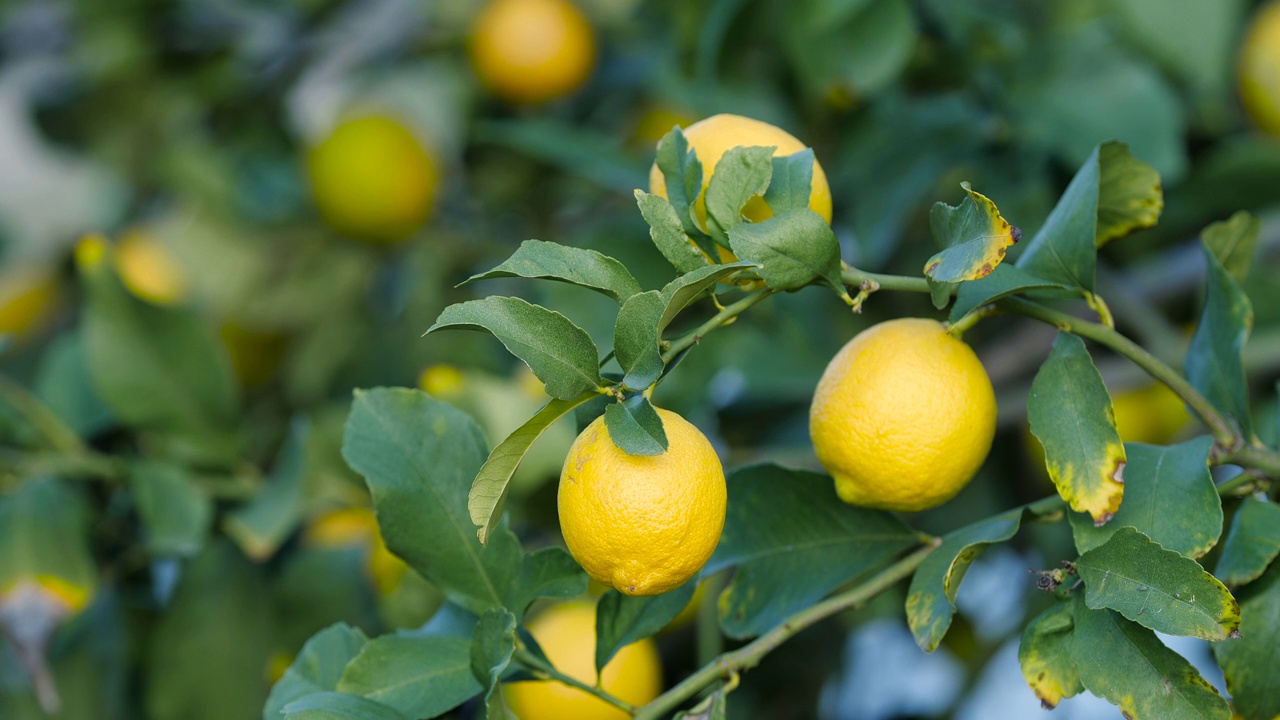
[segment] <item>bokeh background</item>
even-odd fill
[[[1098,284],[1122,331],[1179,365],[1204,275],[1198,230],[1243,208],[1263,217],[1262,241],[1247,287],[1257,322],[1245,355],[1265,437],[1274,438],[1274,384],[1280,365],[1280,146],[1275,119],[1246,112],[1237,75],[1246,28],[1261,6],[1245,0],[987,1],[940,0],[578,0],[516,23],[528,37],[482,38],[487,1],[472,0],[5,0],[0,7],[0,582],[0,718],[43,719],[39,688],[56,687],[62,718],[256,718],[268,688],[310,634],[340,619],[371,631],[422,626],[442,603],[438,593],[381,547],[362,482],[340,460],[341,431],[353,387],[418,386],[471,412],[496,442],[546,400],[539,383],[484,333],[422,334],[446,304],[493,293],[521,295],[565,313],[599,340],[611,338],[614,305],[576,287],[497,280],[458,287],[533,238],[596,249],[624,261],[645,287],[660,287],[672,272],[651,244],[631,192],[645,187],[656,141],[673,126],[726,111],[778,124],[813,147],[830,180],[844,260],[869,271],[916,274],[935,249],[926,216],[934,201],[958,202],[966,179],[1030,238],[1094,145],[1115,138],[1162,173],[1167,208],[1158,226],[1104,248]],[[901,591],[802,634],[768,658],[729,698],[732,718],[1029,718],[1039,705],[1016,671],[1017,630],[1044,605],[1026,571],[1072,555],[1064,527],[1042,526],[974,564],[958,600],[960,614],[942,649],[928,657],[915,647],[901,617]],[[761,460],[816,467],[807,435],[807,404],[826,361],[857,329],[886,316],[935,314],[927,297],[876,293],[857,317],[828,293],[779,295],[698,347],[654,396],[708,433],[729,468]],[[209,385],[230,414],[227,437],[179,437],[124,411],[101,377],[145,373],[126,352],[106,360],[84,319],[100,305],[75,248],[101,247],[133,300],[203,327],[194,345],[147,323],[120,331],[124,343],[158,342],[167,361],[232,373]],[[935,533],[1052,492],[1025,427],[1025,393],[1054,333],[1021,319],[991,318],[969,333],[998,387],[1002,430],[984,472],[954,503],[911,519]],[[558,542],[553,483],[576,427],[565,421],[542,439],[519,472],[508,509],[527,546]],[[1117,358],[1096,358],[1116,398],[1125,440],[1164,442],[1196,433],[1184,411]],[[669,685],[695,666],[700,644],[694,624],[659,635]],[[89,450],[70,454],[45,447],[28,411],[34,399]],[[552,43],[560,78],[545,81],[502,65],[528,46]],[[1065,701],[1054,718],[1118,717],[1113,707],[1088,697]],[[129,391],[158,407],[169,401],[160,374]],[[1202,667],[1209,659],[1201,643],[1177,645]],[[24,652],[38,636],[43,669]],[[128,468],[99,473],[88,461]],[[451,716],[480,717],[466,705]]]

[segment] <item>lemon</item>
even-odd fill
[[[595,606],[579,601],[554,606],[539,614],[528,623],[527,628],[557,670],[588,685],[597,685],[595,662]],[[629,717],[625,712],[586,692],[553,680],[510,683],[504,688],[511,708],[521,720],[624,720]],[[643,705],[656,698],[661,689],[661,662],[654,642],[647,638],[620,649],[599,675],[599,684],[605,691],[633,705]]]
[[[695,210],[701,227],[706,228],[705,190],[714,174],[714,168],[726,151],[739,146],[775,146],[774,156],[784,156],[803,151],[807,146],[786,131],[767,123],[738,115],[720,114],[706,118],[687,127],[683,131],[690,147],[695,153],[703,168],[703,190],[695,202]],[[825,173],[820,164],[815,159],[808,207],[830,224],[832,216],[832,196]],[[772,217],[773,213],[761,196],[749,200],[743,210],[743,215],[754,223]],[[650,171],[649,182],[651,193],[666,197],[665,178],[655,162]]]
[[[859,333],[837,353],[825,370],[816,389],[810,413],[810,431],[817,457],[835,479],[837,494],[849,504],[899,511],[916,511],[934,507],[950,499],[966,485],[985,460],[994,436],[997,411],[994,392],[986,371],[970,347],[947,333],[940,323],[927,319],[905,318],[880,323]]]
[[[1154,444],[1168,443],[1190,421],[1190,416],[1181,398],[1162,383],[1152,383],[1146,386],[1116,394],[1112,403],[1117,432],[1125,442],[1136,442]]]
[[[581,85],[590,74],[595,58],[595,41],[591,26],[579,10],[569,0],[493,0],[482,10],[471,29],[469,47],[471,63],[481,83],[498,97],[515,104],[544,102],[570,93]]]
[[[145,231],[134,230],[124,234],[118,242],[115,257],[121,279],[130,292],[140,298],[159,305],[170,305],[181,301],[187,294],[187,283],[184,270],[178,260],[168,248]]]
[[[594,421],[576,438],[565,459],[558,491],[558,506],[561,528],[568,549],[589,575],[627,595],[657,595],[678,587],[696,574],[710,557],[720,539],[725,519],[727,493],[722,466],[712,445],[698,429],[676,413],[659,408],[669,445],[665,453],[654,456],[627,455],[612,442],[602,416]]]
[[[365,546],[368,550],[367,558],[369,574],[379,592],[384,596],[392,593],[404,577],[408,568],[404,561],[390,552],[383,539],[374,513],[369,509],[361,507],[348,507],[329,511],[312,520],[303,531],[303,545],[320,548],[337,548],[353,546]]]
[[[1273,0],[1259,9],[1250,24],[1241,45],[1238,63],[1239,89],[1244,108],[1259,128],[1270,134],[1280,136],[1280,2]]]
[[[23,338],[36,331],[52,313],[59,296],[58,275],[53,267],[16,265],[0,273],[0,336],[7,335]]]
[[[336,231],[355,239],[377,244],[396,244],[408,238],[429,219],[440,179],[440,171],[433,156],[405,125],[389,116],[371,115],[349,120],[339,125],[330,136],[307,152],[307,165],[316,205],[323,219]]]

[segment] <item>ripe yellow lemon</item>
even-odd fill
[[[1241,45],[1238,64],[1239,88],[1244,107],[1258,127],[1269,134],[1280,136],[1280,2],[1273,0],[1260,8],[1251,22]]]
[[[15,265],[0,272],[0,335],[12,335],[20,339],[34,332],[50,316],[59,296],[58,276],[54,268],[34,265]]]
[[[528,629],[553,665],[561,672],[588,685],[596,685],[595,652],[595,606],[584,602],[571,602],[550,608],[533,618],[528,625]],[[596,697],[557,681],[549,680],[509,683],[505,689],[510,706],[521,720],[625,720],[629,715]],[[654,699],[661,691],[662,675],[661,662],[654,642],[647,638],[620,649],[599,675],[600,684],[607,692],[633,705],[643,705]]]
[[[338,232],[355,239],[377,244],[394,244],[404,241],[430,217],[440,178],[440,170],[432,154],[404,124],[390,117],[371,115],[349,120],[339,125],[329,137],[309,150],[307,157],[308,172],[317,208],[325,222]]]
[[[581,12],[569,0],[492,0],[479,14],[470,33],[469,49],[472,65],[482,84],[496,95],[512,103],[539,103],[565,95],[579,87],[590,74],[595,59],[595,41],[591,26]]]
[[[1117,430],[1123,441],[1159,444],[1168,443],[1190,421],[1190,416],[1181,398],[1162,383],[1153,383],[1143,387],[1118,393],[1113,399],[1112,404]]]
[[[714,172],[714,168],[726,151],[739,146],[776,146],[774,156],[787,156],[806,149],[806,145],[786,131],[767,123],[738,115],[720,114],[706,118],[687,127],[683,131],[690,147],[695,153],[703,168],[703,191],[695,202],[695,210],[701,227],[706,228],[705,190]],[[820,164],[814,160],[809,207],[830,224],[832,216],[832,196],[825,173]],[[743,211],[744,216],[756,223],[774,215],[762,197],[757,196],[748,201]],[[665,178],[655,162],[650,171],[649,184],[651,193],[666,197]]]
[[[115,257],[121,279],[130,292],[140,298],[159,305],[170,305],[181,301],[187,295],[187,284],[185,272],[179,261],[167,247],[145,231],[135,229],[124,234],[118,242]]]
[[[722,533],[726,513],[727,493],[722,466],[712,445],[698,429],[676,413],[658,409],[669,444],[667,451],[657,456],[630,456],[613,444],[602,416],[586,427],[573,443],[565,460],[558,490],[558,508],[562,533],[570,553],[592,577],[628,595],[657,595],[678,587],[698,572],[710,557]]]
[[[899,511],[916,511],[934,507],[950,499],[966,485],[985,460],[994,436],[997,410],[993,387],[983,366],[969,346],[947,333],[941,324],[929,319],[905,318],[880,323],[861,332],[839,351],[824,371],[815,392],[810,415],[810,432],[818,459],[835,479],[838,495],[849,504]]]

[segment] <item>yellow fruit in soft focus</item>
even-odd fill
[[[700,226],[706,229],[705,190],[714,172],[714,168],[726,151],[739,146],[776,146],[774,156],[786,156],[805,150],[807,146],[789,133],[773,125],[749,118],[730,114],[718,114],[704,119],[687,127],[683,131],[690,148],[694,151],[703,168],[703,191],[694,205]],[[830,224],[832,216],[832,196],[825,173],[820,164],[814,160],[809,207]],[[749,200],[743,210],[743,215],[755,223],[773,216],[772,211],[761,196]],[[650,192],[667,198],[665,178],[655,162],[651,168],[649,180]]]
[[[539,103],[565,95],[579,87],[589,77],[595,58],[595,42],[592,28],[581,12],[569,0],[492,0],[481,12],[472,28],[469,40],[469,51],[472,65],[482,84],[496,95],[512,103]]]
[[[970,347],[946,332],[941,324],[929,319],[905,318],[880,323],[861,332],[837,353],[825,370],[816,389],[810,413],[810,432],[818,459],[835,478],[837,493],[848,504],[900,511],[916,511],[934,507],[952,498],[967,484],[985,460],[994,437],[997,411],[993,387],[983,366]]]
[[[612,442],[602,416],[587,426],[572,444],[563,466],[558,493],[560,527],[569,551],[589,575],[627,595],[655,595],[674,589],[693,577],[709,559],[721,536],[725,519],[727,493],[722,466],[712,445],[696,427],[674,412],[658,409],[668,441],[668,451],[656,456],[627,455]]]
[[[595,654],[595,606],[584,602],[573,602],[550,608],[532,619],[527,627],[552,664],[561,672],[588,685],[596,685]],[[519,720],[625,720],[630,715],[592,695],[554,680],[514,682],[504,686],[508,701]],[[649,702],[660,694],[662,682],[661,662],[655,644],[647,638],[620,649],[598,676],[604,690],[626,702],[638,706]]]
[[[323,219],[336,231],[355,239],[378,244],[395,244],[405,240],[423,225],[430,215],[440,179],[440,171],[434,158],[407,127],[396,120],[386,116],[365,116],[344,122],[324,141],[310,149],[307,155],[308,170],[316,205]]]
[[[1241,45],[1238,64],[1239,88],[1244,107],[1255,123],[1264,131],[1270,134],[1280,136],[1280,1],[1273,0],[1259,9],[1250,24]]]
[[[1122,392],[1114,396],[1112,404],[1117,430],[1123,441],[1153,444],[1163,444],[1169,442],[1191,419],[1183,400],[1162,383],[1155,383],[1138,389]]]
[[[384,595],[388,595],[395,590],[408,569],[403,560],[391,553],[383,540],[375,515],[371,510],[361,507],[349,507],[330,511],[316,518],[307,525],[303,533],[303,543],[307,546],[321,548],[339,548],[359,545],[368,548],[368,569],[377,589]]]
[[[180,302],[186,294],[186,279],[184,270],[171,251],[156,239],[144,232],[135,230],[122,236],[117,245],[115,258],[121,279],[125,285],[135,296],[156,304],[166,305]]]
[[[53,267],[16,265],[0,272],[0,335],[13,335],[21,339],[35,331],[50,316],[59,296],[59,286],[57,273]]]
[[[459,369],[450,365],[440,364],[427,367],[421,374],[419,380],[419,387],[427,393],[442,398],[447,398],[455,396],[461,392],[465,381],[464,377]]]
[[[687,127],[694,122],[694,118],[683,112],[666,107],[658,106],[645,110],[637,121],[633,134],[633,138],[638,145],[651,149],[655,145],[675,126]]]

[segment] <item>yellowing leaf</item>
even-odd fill
[[[931,257],[924,267],[924,275],[939,283],[973,280],[987,276],[1004,259],[1007,248],[1020,240],[1021,231],[1006,221],[992,201],[979,193],[973,191],[966,181],[960,184],[968,196],[957,206],[950,206],[940,202],[935,204],[930,214],[931,229],[935,238],[945,249]]]
[[[1024,678],[1046,709],[1052,709],[1064,698],[1072,697],[1083,690],[1074,661],[1070,655],[1070,641],[1074,624],[1071,605],[1059,602],[1029,622],[1022,636],[1018,653],[1018,658]]]
[[[1100,177],[1095,241],[1098,247],[1138,230],[1155,226],[1164,205],[1160,175],[1155,169],[1130,154],[1127,145],[1115,141],[1102,144],[1099,149]]]

